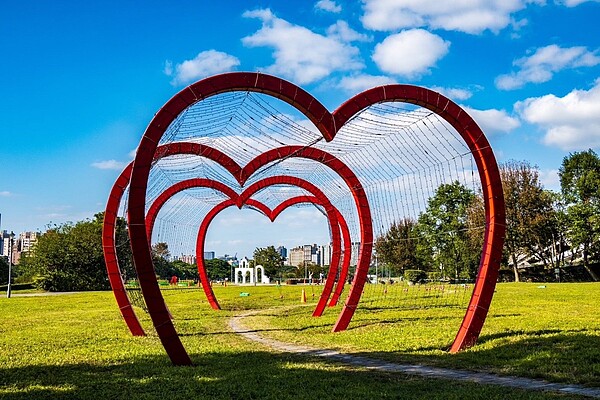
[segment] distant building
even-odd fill
[[[221,256],[217,258],[226,261],[231,266],[237,267],[239,264],[238,260],[236,255],[232,256],[226,254],[223,256]]]
[[[351,249],[351,260],[350,265],[355,267],[358,263],[358,259],[360,254],[360,247],[361,243],[359,242],[352,242]]]
[[[211,260],[215,258],[215,253],[214,251],[210,251],[208,252],[204,252],[203,254],[203,258],[206,260]]]
[[[331,244],[325,244],[327,245],[323,245],[319,246],[320,260],[319,265],[322,266],[331,266],[332,248]]]
[[[319,247],[315,244],[311,245],[310,244],[306,245],[300,246],[294,248],[289,251],[289,264],[296,267],[303,266],[308,263],[313,263],[319,265],[320,261]]]
[[[197,259],[195,255],[183,255],[183,253],[179,259],[184,262],[188,264],[196,264]]]
[[[4,256],[8,256],[10,254],[9,243],[10,234],[5,230],[0,233],[0,255]]]
[[[290,249],[289,254],[289,261],[288,259],[289,265],[291,265],[297,267],[300,265],[303,265],[304,259],[304,250],[302,246],[301,246]]]
[[[23,253],[28,253],[36,242],[40,234],[36,232],[23,232],[19,234],[19,235],[14,244],[12,249],[13,253],[12,260],[17,265],[20,258]],[[8,240],[5,241],[8,242]]]
[[[288,253],[287,248],[283,246],[278,246],[276,250],[279,255],[284,259],[285,259],[288,257]]]

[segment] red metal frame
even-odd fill
[[[333,140],[337,131],[356,114],[373,104],[391,101],[398,101],[416,104],[435,112],[453,126],[469,146],[477,164],[483,191],[486,210],[486,230],[479,272],[469,307],[451,349],[452,353],[475,343],[487,315],[496,282],[504,238],[505,222],[503,195],[496,161],[485,135],[470,116],[456,104],[440,94],[427,89],[409,85],[387,85],[371,89],[354,96],[331,114],[323,105],[302,89],[279,78],[258,73],[237,72],[214,76],[195,83],[178,93],[159,110],[147,128],[138,148],[132,172],[128,208],[129,227],[134,259],[143,294],[154,325],[164,347],[172,362],[177,365],[190,365],[191,361],[181,342],[169,317],[153,273],[152,261],[144,224],[145,195],[152,161],[162,135],[173,120],[184,110],[191,105],[206,98],[220,93],[237,90],[259,92],[278,98],[294,106],[313,122],[327,141]],[[348,325],[360,298],[366,279],[372,248],[372,229],[367,197],[360,185],[358,190],[353,193],[359,215],[361,234],[361,245],[360,258],[349,295],[334,327],[334,331],[345,329]],[[256,163],[247,164],[242,171],[255,171],[264,164],[265,152]],[[350,187],[352,171],[339,172]],[[305,155],[314,155],[315,148],[304,148]],[[244,183],[248,176],[242,174],[238,182]],[[318,161],[327,161],[327,156]]]
[[[131,302],[127,294],[122,277],[117,256],[115,240],[116,226],[118,215],[118,211],[122,197],[128,185],[133,163],[130,163],[122,172],[117,179],[111,190],[105,211],[102,232],[102,240],[105,263],[110,284],[122,316],[132,335],[137,336],[145,336],[145,333],[132,307]]]
[[[342,215],[337,208],[331,206],[339,224],[337,228],[332,220],[327,216],[331,229],[340,229],[344,240],[344,252],[341,253],[341,244],[332,237],[333,246],[333,250],[332,254],[342,254],[343,258],[342,270],[334,292],[334,296],[330,302],[330,306],[337,304],[337,300],[343,289],[344,282],[347,276],[350,261],[351,247],[349,230],[346,222]],[[197,264],[200,276],[206,276],[205,266],[202,257],[198,255],[204,254],[204,245],[208,228],[210,224],[216,215],[225,209],[235,204],[231,198],[223,202],[216,205],[205,217],[200,226],[196,244]],[[298,196],[286,200],[280,204],[272,211],[263,204],[252,199],[248,199],[244,205],[250,205],[259,208],[273,223],[279,214],[289,207],[301,203],[311,203],[325,206],[322,199],[316,196]],[[312,316],[321,316],[324,310],[324,306],[331,295],[331,285],[325,285],[317,306]],[[208,287],[203,287],[209,303],[213,309],[219,310],[220,306],[209,284]],[[327,279],[335,280],[339,265],[339,260],[337,264],[331,263]],[[329,201],[326,198],[326,202],[330,205]]]
[[[339,227],[346,228],[343,232],[346,239],[346,259],[348,259],[350,246],[349,237],[349,231],[345,221],[340,221],[341,213],[332,205],[324,194],[308,182],[299,178],[281,177],[272,177],[264,179],[249,187],[242,193],[241,197],[246,199],[244,203],[240,204],[239,196],[234,190],[218,181],[202,178],[195,178],[182,181],[173,185],[160,194],[151,205],[147,213],[145,222],[147,238],[151,238],[156,218],[160,210],[168,200],[176,194],[187,189],[200,187],[211,188],[219,191],[230,198],[215,206],[207,215],[200,225],[196,247],[196,254],[201,255],[204,251],[204,242],[209,224],[219,212],[232,205],[237,204],[240,208],[247,205],[259,208],[272,222],[283,209],[300,202],[311,202],[324,206],[332,231],[332,240],[334,244],[331,267],[329,271],[328,277],[319,301],[313,314],[315,316],[321,316],[332,291],[339,265],[339,260],[341,251]],[[253,189],[257,191],[268,186],[279,184],[285,184],[290,179],[294,179],[300,187],[311,192],[315,196],[301,196],[287,200],[272,212],[263,204],[251,198]],[[203,261],[200,255],[197,259],[197,263],[200,281],[208,301],[212,308],[218,310],[220,307],[210,284]],[[341,278],[346,279],[342,273]]]
[[[329,307],[334,307],[338,302],[344,288],[345,282],[347,278],[351,259],[351,241],[349,229],[347,223],[338,209],[334,207],[338,221],[340,224],[339,228],[342,234],[342,240],[344,245],[344,249],[342,253],[342,265],[339,276],[337,280],[336,287],[329,303]],[[318,201],[314,196],[299,196],[285,200],[273,210],[272,222],[278,215],[290,206],[301,203],[315,203],[314,199]],[[339,268],[339,264],[335,264],[331,263],[327,278],[327,280],[336,278]],[[312,316],[321,316],[325,308],[321,306],[316,309]],[[330,297],[331,293],[327,293],[323,289],[321,299]],[[334,242],[334,249],[336,245]]]
[[[471,346],[476,342],[485,321],[494,292],[501,260],[505,231],[505,209],[503,193],[498,167],[491,147],[483,132],[474,120],[459,106],[444,96],[428,89],[410,85],[386,85],[365,91],[348,100],[332,113],[335,125],[338,129],[356,114],[373,104],[384,102],[397,101],[415,104],[433,111],[456,129],[470,149],[477,166],[482,188],[486,215],[486,227],[479,269],[471,299],[462,323],[449,351],[454,353]]]

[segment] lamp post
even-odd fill
[[[13,243],[13,239],[15,235],[11,230],[11,232],[9,236],[9,243],[8,266],[8,275],[7,294],[7,298],[11,298],[11,291],[12,269],[12,261]]]

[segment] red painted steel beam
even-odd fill
[[[271,162],[288,157],[294,157],[310,159],[320,162],[336,172],[344,181],[349,188],[356,204],[360,226],[360,245],[358,262],[351,289],[333,329],[334,332],[345,330],[348,326],[357,307],[367,278],[372,253],[373,241],[373,233],[370,209],[367,197],[360,181],[353,171],[340,160],[334,156],[322,150],[316,148],[299,146],[286,146],[270,150],[260,155],[246,165],[242,170],[239,183],[243,185],[250,176],[263,166]]]
[[[451,347],[451,352],[457,352],[474,344],[480,333],[487,315],[497,280],[505,234],[505,210],[503,192],[497,164],[492,149],[483,132],[472,118],[458,105],[439,93],[420,87],[409,85],[387,85],[368,90],[357,95],[343,104],[333,112],[336,127],[341,127],[355,115],[371,105],[382,102],[399,101],[418,105],[434,112],[445,120],[456,129],[470,149],[477,166],[483,192],[486,214],[486,227],[479,269],[472,297],[460,328]]]
[[[118,211],[124,193],[129,184],[133,163],[130,163],[122,172],[117,179],[111,190],[105,211],[102,234],[104,259],[110,284],[122,316],[132,335],[144,337],[145,333],[132,306],[123,282],[116,251],[115,233]],[[154,156],[154,162],[166,157],[185,154],[202,156],[217,162],[233,175],[239,177],[241,170],[240,166],[228,156],[216,149],[192,142],[175,142],[158,147]]]
[[[339,278],[337,281],[334,293],[329,304],[330,307],[335,306],[343,290],[345,281],[350,263],[351,253],[351,240],[348,226],[342,215],[337,208],[333,207],[335,213],[339,223],[339,227],[335,228],[330,220],[330,229],[340,229],[344,245],[344,250],[341,254],[343,260]],[[286,200],[280,204],[272,212],[272,221],[282,212],[289,207],[301,203],[310,203],[323,205],[317,197],[313,196],[297,196]],[[324,285],[324,289],[321,294],[320,299],[312,316],[321,316],[324,311],[326,302],[331,297],[331,286]],[[339,260],[337,264],[331,263],[326,280],[334,280],[335,282],[339,268]],[[339,252],[341,247],[339,243],[333,242],[334,253]]]
[[[273,222],[282,211],[293,205],[307,202],[321,205],[335,213],[336,221],[328,214],[328,219],[331,229],[340,229],[340,227],[346,227],[342,232],[344,237],[349,237],[349,233],[347,225],[340,212],[334,207],[331,204],[326,197],[314,196],[299,196],[285,200],[272,211],[263,204],[250,198],[246,199],[244,205],[254,204],[257,208],[261,209],[266,216]],[[196,244],[197,264],[200,275],[206,276],[204,261],[197,255],[203,254],[204,250],[204,245],[209,226],[215,216],[226,208],[234,204],[233,199],[230,199],[218,204],[210,210],[203,220],[200,226]],[[325,307],[324,306],[331,295],[332,285],[324,285],[324,289],[313,315],[314,316],[321,316]],[[220,309],[220,306],[216,298],[210,285],[204,289],[205,293],[213,309]],[[333,246],[333,255],[341,253],[340,235],[333,234],[332,238]],[[337,266],[332,270],[333,266],[332,264],[328,278],[334,281],[337,273]],[[311,187],[306,185],[305,190],[311,190]],[[340,225],[336,228],[336,222]]]
[[[109,281],[119,309],[124,320],[132,335],[137,336],[145,336],[145,333],[134,311],[126,291],[119,266],[115,242],[116,226],[118,218],[118,211],[122,197],[129,183],[129,179],[132,168],[131,162],[122,172],[117,179],[112,188],[106,205],[102,230],[102,236],[103,252]]]

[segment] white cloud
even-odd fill
[[[173,65],[172,61],[168,60],[166,60],[164,64],[164,66],[163,70],[164,74],[168,76],[172,76],[173,72]]]
[[[515,60],[512,64],[519,68],[517,71],[512,73],[498,76],[495,81],[496,85],[499,89],[506,90],[518,89],[528,83],[540,83],[549,81],[555,73],[565,69],[594,66],[600,64],[600,59],[595,52],[588,51],[586,47],[580,46],[567,48],[563,48],[553,44],[548,46],[538,48],[532,55]]]
[[[511,15],[516,12],[525,8],[528,3],[544,4],[546,0],[464,0],[451,2],[447,1],[388,0],[364,0],[364,14],[361,18],[364,26],[369,29],[383,31],[390,31],[407,28],[428,27],[434,29],[440,29],[478,34],[486,30],[497,32],[512,23]]]
[[[556,191],[560,190],[560,186],[559,171],[556,169],[551,169],[549,170],[540,170],[539,173],[540,180],[543,186],[547,189]]]
[[[397,34],[388,36],[383,42],[376,45],[372,57],[373,60],[382,71],[396,75],[404,76],[410,78],[415,78],[428,73],[430,68],[434,66],[436,62],[448,53],[450,42],[444,40],[440,37],[422,29],[412,29],[403,31]]]
[[[114,160],[108,160],[96,162],[92,163],[91,166],[98,169],[107,170],[122,170],[127,166],[126,162],[117,161],[113,159]]]
[[[172,85],[184,85],[205,77],[220,73],[231,71],[240,64],[239,59],[229,54],[214,50],[208,50],[199,53],[194,59],[184,61],[178,64],[173,68],[172,62],[168,60],[165,62],[164,73],[168,76],[173,76]]]
[[[555,1],[559,4],[562,4],[568,7],[574,7],[586,2],[592,1],[593,2],[600,2],[600,0],[563,0],[561,1],[557,0]]]
[[[359,74],[350,76],[343,77],[337,85],[338,88],[340,88],[349,93],[358,93],[371,88],[384,85],[396,83],[392,78],[385,76],[376,76],[364,74]]]
[[[472,97],[473,93],[470,90],[458,88],[450,88],[434,86],[431,89],[440,93],[454,101],[459,101],[466,100]]]
[[[549,146],[554,146],[566,151],[581,150],[600,147],[600,78],[590,90],[574,90],[562,97],[551,94],[535,98],[530,98],[515,104],[515,108],[525,121],[539,126],[546,131],[542,142]]]
[[[7,191],[0,191],[0,197],[11,197],[13,194],[11,192]]]
[[[329,0],[320,0],[315,4],[315,8],[319,10],[326,11],[334,13],[339,13],[343,10],[342,9],[341,5],[338,5],[335,1]]]
[[[333,38],[337,38],[342,42],[365,41],[369,41],[373,39],[365,34],[360,33],[350,28],[347,22],[340,20],[335,24],[330,26],[327,31],[328,36]]]
[[[479,110],[467,107],[468,106],[462,106],[467,112],[476,122],[488,137],[497,133],[507,133],[515,129],[521,125],[518,119],[509,115],[505,110],[490,109],[486,110]]]
[[[351,31],[347,25],[337,23],[332,30],[333,34],[329,36],[321,35],[301,26],[292,24],[275,16],[268,8],[245,12],[243,16],[249,18],[259,18],[262,22],[262,27],[255,33],[242,39],[244,45],[250,47],[270,47],[274,49],[273,55],[275,63],[265,68],[267,72],[286,77],[298,84],[308,84],[323,78],[335,71],[344,71],[360,69],[364,66],[359,57],[359,49],[349,44],[348,35],[353,36],[351,40],[356,40],[358,33]]]

